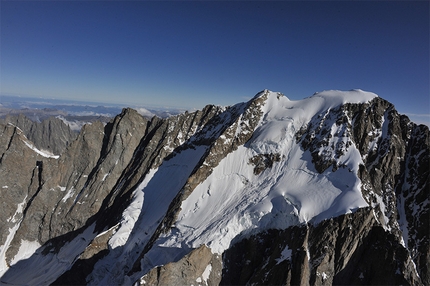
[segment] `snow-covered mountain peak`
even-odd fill
[[[0,174],[3,205],[0,229],[7,230],[0,237],[0,283],[13,284],[170,285],[312,284],[319,285],[346,284],[428,284],[428,193],[429,131],[427,127],[414,125],[406,116],[399,115],[393,105],[372,93],[359,90],[342,91],[334,90],[323,91],[301,100],[291,100],[281,93],[264,90],[248,101],[224,108],[210,105],[199,111],[163,118],[144,118],[134,110],[126,109],[108,124],[97,123],[86,125],[56,160],[42,155],[25,140],[16,127],[9,124],[0,129],[1,155]]]
[[[326,90],[314,93],[312,96],[299,100],[291,100],[281,92],[275,92],[265,89],[255,95],[252,101],[259,99],[264,101],[264,106],[263,113],[275,113],[279,115],[279,112],[284,112],[281,110],[297,108],[301,109],[312,116],[319,112],[337,107],[338,106],[349,103],[352,104],[367,103],[379,96],[377,94],[359,89],[353,89],[348,91],[334,90]]]
[[[180,213],[171,234],[159,241],[161,247],[178,247],[186,245],[192,249],[202,244],[208,245],[215,253],[221,253],[229,247],[232,239],[242,233],[249,233],[256,229],[278,228],[283,229],[293,225],[309,222],[314,218],[318,221],[349,212],[359,208],[368,206],[361,193],[361,182],[357,175],[358,167],[362,162],[360,155],[355,146],[351,146],[341,159],[345,167],[336,171],[329,170],[320,173],[315,166],[310,151],[304,149],[297,137],[299,130],[320,114],[339,106],[346,101],[369,101],[376,95],[360,91],[341,92],[337,91],[324,91],[320,95],[297,101],[291,101],[280,93],[264,90],[251,100],[245,113],[252,109],[258,109],[262,112],[259,121],[253,131],[252,137],[244,144],[225,156],[213,170],[206,180],[197,185],[189,197],[182,202]],[[246,122],[243,114],[240,125]],[[334,126],[333,134],[339,133]],[[336,125],[334,121],[330,123]]]
[[[262,118],[258,127],[255,131],[252,139],[250,143],[261,142],[271,142],[279,145],[285,138],[286,133],[293,134],[301,128],[306,125],[315,117],[322,116],[329,111],[347,103],[367,103],[379,96],[373,93],[360,90],[341,91],[337,90],[329,90],[316,93],[312,96],[299,100],[294,101],[289,99],[281,93],[264,90],[258,94],[254,99],[263,99],[264,101],[261,107],[263,114]]]
[[[353,89],[348,91],[334,90],[326,90],[319,92],[314,93],[311,98],[318,97],[323,98],[328,101],[332,104],[337,105],[348,103],[364,103],[368,102],[374,98],[379,96],[377,94],[370,92],[364,91],[360,89]]]

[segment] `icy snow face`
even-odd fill
[[[22,240],[21,243],[21,245],[18,252],[15,256],[11,263],[11,265],[13,265],[17,263],[18,261],[29,258],[29,257],[35,253],[37,249],[42,245],[36,241],[30,241]]]
[[[311,98],[320,98],[324,99],[327,103],[333,107],[336,106],[347,103],[363,103],[368,102],[378,96],[374,93],[364,91],[360,89],[354,89],[349,91],[331,90],[324,91],[315,93]]]
[[[22,242],[19,252],[15,257],[13,263],[16,263],[1,277],[3,283],[11,285],[48,285],[55,281],[60,275],[70,268],[70,266],[84,250],[90,241],[95,237],[94,232],[94,224],[93,224],[71,241],[66,243],[57,253],[53,252],[46,254],[42,253],[42,247],[36,250],[37,242],[30,242],[22,241]],[[30,256],[32,256],[28,259],[23,259]]]
[[[121,246],[125,244],[140,214],[144,201],[144,194],[143,190],[156,172],[158,170],[152,169],[135,191],[133,200],[127,209],[123,212],[123,216],[119,228],[109,241],[109,246],[113,249],[117,247]]]
[[[158,241],[159,249],[188,247],[195,248],[204,243],[215,253],[221,253],[230,246],[231,241],[239,234],[252,233],[252,229],[283,228],[313,220],[317,222],[321,220],[346,213],[367,205],[361,194],[361,182],[357,177],[358,166],[362,162],[360,153],[352,144],[341,158],[344,167],[335,172],[328,170],[320,174],[313,165],[310,152],[302,149],[295,139],[296,132],[318,114],[324,114],[346,102],[363,103],[372,99],[377,95],[359,90],[347,91],[325,91],[300,101],[292,101],[276,93],[266,91],[268,95],[265,105],[261,107],[264,114],[251,139],[247,143],[225,157],[206,180],[196,187],[189,197],[182,204],[181,211],[171,232]],[[280,160],[256,176],[249,159],[259,154],[277,154]]]

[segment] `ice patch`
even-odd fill
[[[74,192],[74,188],[73,185],[62,199],[62,202],[66,202],[67,200],[73,196]],[[63,189],[60,190],[64,191]]]
[[[212,266],[210,263],[205,269],[201,276],[196,279],[196,282],[200,283],[204,282],[207,283],[207,281],[209,278],[210,274],[212,270]]]
[[[326,280],[330,277],[324,272],[322,272],[321,275],[323,280]]]
[[[105,173],[102,179],[102,181],[106,181],[105,180],[110,173],[106,173],[106,175]]]
[[[281,257],[276,259],[277,264],[278,264],[286,260],[291,260],[292,250],[288,248],[288,244],[283,250],[281,253]]]
[[[55,155],[48,151],[44,150],[40,150],[38,149],[30,143],[26,141],[23,141],[27,147],[28,147],[34,151],[38,154],[42,156],[48,158],[52,158],[57,159],[61,156],[58,155]]]
[[[40,248],[41,245],[36,241],[32,241],[22,240],[21,243],[20,247],[17,254],[14,257],[11,263],[12,266],[18,262],[18,261],[29,258],[29,257],[35,253],[38,248]]]

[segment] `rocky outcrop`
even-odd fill
[[[281,285],[397,285],[401,284],[418,285],[422,282],[416,274],[413,263],[408,256],[407,250],[397,241],[396,237],[383,229],[376,220],[372,208],[361,209],[354,213],[340,216],[323,222],[317,225],[308,225],[300,227],[292,227],[285,230],[270,230],[250,237],[237,242],[223,254],[224,267],[221,285],[243,285],[248,284]]]
[[[192,251],[176,262],[172,262],[162,266],[153,269],[141,278],[138,285],[186,285],[218,285],[221,279],[222,267],[221,257],[216,254],[212,254],[209,248],[204,245]]]
[[[268,154],[260,154],[253,156],[255,157],[250,158],[249,163],[256,167],[254,167],[254,175],[258,175],[263,171],[268,168],[272,167],[274,162],[279,162],[281,158],[280,154],[275,153],[272,153]]]

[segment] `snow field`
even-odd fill
[[[264,114],[250,141],[225,157],[207,179],[198,186],[182,204],[182,208],[172,232],[160,240],[159,248],[180,248],[185,245],[192,249],[204,244],[211,248],[212,252],[222,254],[230,245],[232,240],[240,234],[252,233],[252,229],[285,228],[295,224],[308,222],[312,220],[318,221],[352,211],[357,208],[367,206],[361,194],[361,183],[357,176],[358,164],[362,163],[361,156],[353,144],[340,159],[348,168],[341,168],[334,173],[328,170],[321,175],[315,170],[309,152],[304,152],[296,142],[294,137],[296,132],[313,117],[345,102],[366,102],[377,95],[357,90],[348,92],[326,91],[300,101],[291,101],[285,97],[278,98],[276,93],[270,92],[265,104],[262,108]],[[253,168],[248,159],[258,154],[269,154],[276,153],[281,155],[281,162],[273,162],[273,166],[257,176],[253,174]]]
[[[129,206],[123,213],[122,221],[120,222],[120,226],[113,236],[110,239],[108,243],[111,249],[121,246],[125,244],[138,218],[142,208],[144,201],[144,194],[143,190],[156,172],[156,169],[152,169],[146,176],[143,181],[135,191],[133,201]]]
[[[24,255],[21,257],[15,256],[14,263],[6,274],[1,278],[1,282],[8,284],[12,282],[16,285],[47,285],[53,282],[63,273],[70,268],[72,264],[85,249],[91,240],[95,237],[94,232],[94,224],[86,229],[74,239],[66,244],[55,254],[51,252],[46,255],[42,254],[40,248],[35,249],[37,242],[24,242],[21,246],[18,254]]]
[[[35,253],[37,249],[41,246],[37,241],[32,241],[22,240],[21,243],[21,245],[18,252],[15,256],[11,263],[12,266],[18,262],[20,260],[26,259],[28,258]]]

